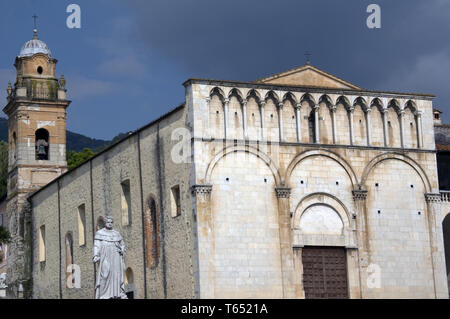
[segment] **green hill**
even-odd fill
[[[99,139],[95,139],[76,133],[67,130],[66,140],[67,144],[67,150],[70,151],[81,152],[84,148],[88,148],[94,151],[97,151],[101,149],[110,144],[110,141],[103,140]],[[8,120],[0,117],[0,141],[2,140],[8,143]]]

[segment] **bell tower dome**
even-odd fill
[[[13,287],[17,287],[22,284],[25,294],[28,277],[27,249],[29,237],[28,233],[30,218],[27,218],[27,198],[29,194],[47,184],[67,170],[66,155],[66,109],[70,103],[66,98],[65,80],[63,75],[58,79],[56,73],[57,60],[53,58],[50,50],[46,44],[39,39],[37,30],[35,28],[33,39],[25,43],[16,58],[14,64],[17,76],[14,85],[10,83],[7,89],[7,104],[2,111],[8,116],[9,145],[7,199],[7,209],[9,224],[9,228],[13,241],[9,248],[7,282]],[[15,295],[13,288],[11,292]]]

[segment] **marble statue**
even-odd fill
[[[93,262],[98,263],[98,267],[95,290],[95,299],[128,299],[125,293],[124,276],[124,271],[125,267],[124,263],[125,247],[121,234],[113,229],[113,217],[107,216],[106,218],[105,227],[97,231],[94,239]]]

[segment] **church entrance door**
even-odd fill
[[[336,298],[341,299],[348,298],[347,266],[346,263],[346,252],[344,248],[334,247],[304,247],[302,250],[303,276],[303,285],[306,299],[327,299]]]

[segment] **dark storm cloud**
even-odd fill
[[[15,2],[0,0],[0,39],[2,44],[0,52],[0,103],[5,106],[7,82],[15,80],[13,62],[21,47],[32,35],[33,21],[30,17],[36,12],[39,16],[39,37],[47,43],[58,60],[58,74],[64,73],[67,80],[68,95],[73,101],[68,111],[68,129],[102,139],[113,138],[117,133],[133,130],[159,117],[183,101],[184,91],[181,85],[188,77],[199,77],[249,81],[305,64],[305,50],[312,53],[312,64],[367,89],[411,91],[436,94],[435,105],[444,111],[444,119],[450,123],[450,94],[448,76],[450,72],[450,0],[444,0],[295,0],[157,0],[77,0],[82,10],[82,27],[79,31],[66,28],[66,8],[70,0],[19,0]],[[371,2],[381,5],[382,29],[370,30],[366,27],[367,7]]]
[[[135,37],[164,56],[169,57],[190,76],[242,80],[251,80],[304,64],[304,51],[312,51],[312,64],[345,79],[370,89],[413,91],[432,93],[438,96],[436,101],[442,109],[449,110],[450,98],[445,79],[450,69],[449,60],[450,1],[329,1],[325,0],[297,1],[282,0],[274,1],[238,0],[216,1],[212,0],[162,1],[126,1],[136,9],[138,17],[138,31]],[[371,30],[366,27],[366,7],[371,3],[380,4],[382,12],[382,29]]]

